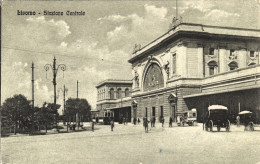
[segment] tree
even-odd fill
[[[90,110],[91,112],[91,107],[86,99],[70,98],[66,101],[66,108],[65,113],[67,120],[73,121],[80,120],[83,122],[84,120],[86,121],[90,120],[91,116]],[[78,118],[75,117],[78,116]]]
[[[56,105],[55,107],[53,103],[46,103],[45,101],[42,107],[38,109],[37,114],[38,120],[40,125],[41,124],[45,126],[46,134],[47,132],[48,126],[52,126],[53,124],[57,123],[56,119],[58,114],[58,112],[57,112],[61,105],[56,104]]]
[[[7,98],[3,104],[1,111],[2,113],[3,121],[5,121],[4,125],[13,126],[14,128],[15,135],[18,128],[20,129],[29,128],[30,125],[29,124],[31,117],[31,113],[30,109],[31,109],[30,103],[24,95],[20,94],[19,95],[15,95],[11,98]]]

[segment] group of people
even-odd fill
[[[114,125],[114,120],[112,118],[110,121],[111,131],[113,131]],[[95,122],[96,121],[92,120],[92,125],[91,123],[92,127],[91,125],[92,131],[93,133],[94,131]]]
[[[133,120],[134,125],[136,125],[137,121],[139,125],[140,122],[140,119],[135,117]]]
[[[151,123],[151,127],[155,127],[156,118],[154,117],[152,117],[150,121],[147,119],[149,118],[145,117],[143,119],[143,125],[145,129],[145,132],[148,133],[148,128],[149,122],[152,122]],[[165,120],[163,116],[160,117],[160,122],[162,123],[162,127],[164,127],[164,124]],[[171,116],[169,119],[169,127],[172,127],[173,119]]]
[[[156,118],[154,117],[150,118],[152,119],[150,120],[149,121],[147,117],[144,117],[143,120],[143,125],[145,128],[145,133],[148,133],[148,126],[150,121],[151,123],[151,127],[155,127]],[[139,124],[141,122],[139,118],[135,118],[134,117],[133,122],[135,126],[137,122]],[[113,131],[114,127],[114,121],[112,118],[110,121],[111,131]],[[160,117],[160,122],[162,123],[162,127],[164,127],[164,124],[165,120],[163,116]],[[172,127],[173,119],[171,116],[169,119],[169,127]],[[92,131],[94,132],[95,121],[93,119],[92,122]]]

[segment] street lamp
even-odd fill
[[[54,57],[53,61],[53,65],[49,64],[46,64],[44,67],[44,68],[46,72],[46,79],[47,77],[47,72],[50,68],[52,70],[53,74],[53,82],[52,80],[54,87],[54,106],[56,109],[56,83],[57,85],[56,80],[56,78],[59,68],[64,72],[66,69],[66,65],[64,64],[58,64],[60,65],[56,66],[56,58]],[[57,120],[56,123],[57,125]]]

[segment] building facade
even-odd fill
[[[259,56],[260,44],[260,30],[225,27],[202,25],[203,24],[180,23],[171,28],[169,31],[147,45],[141,48],[137,46],[134,51],[132,57],[128,60],[132,65],[132,70],[133,80],[131,100],[131,114],[132,118],[137,117],[156,117],[158,122],[160,116],[164,116],[165,120],[168,121],[171,115],[175,121],[178,113],[189,110],[193,108],[197,108],[198,116],[198,120],[202,121],[208,106],[215,104],[224,105],[228,107],[230,115],[234,117],[240,111],[245,110],[249,110],[253,111],[259,121],[260,113],[260,60]]]
[[[106,80],[101,82],[96,86],[97,90],[97,103],[96,110],[100,112],[98,114],[100,118],[104,117],[106,112],[111,111],[112,111],[114,119],[114,121],[119,122],[121,122],[124,117],[127,121],[131,121],[131,101],[132,81],[130,80],[122,80],[108,79]]]

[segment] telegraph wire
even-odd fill
[[[60,56],[64,57],[73,58],[86,59],[95,60],[95,58],[88,57],[84,57],[72,55],[68,55],[64,53],[60,54],[62,53],[58,53],[44,52],[36,51],[32,50],[17,48],[10,47],[6,46],[2,46],[2,48],[15,50],[20,51],[35,53],[46,54]],[[128,65],[115,62],[111,60],[109,60],[101,59],[102,63],[104,61],[112,62],[111,63],[127,67],[131,67],[131,65]]]

